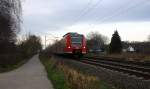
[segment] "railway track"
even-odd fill
[[[95,58],[89,57],[91,58],[86,57],[81,60],[79,61],[81,62],[92,65],[101,67],[112,70],[124,73],[130,75],[134,75],[136,77],[141,78],[147,80],[149,80],[150,78],[150,65],[148,66],[147,64],[146,66],[142,64],[133,62],[124,61],[112,60],[108,60]]]
[[[132,64],[137,65],[146,67],[150,67],[150,62],[141,62],[135,61],[131,61],[127,60],[129,61],[125,60],[120,59],[122,58],[118,58],[104,57],[84,57],[90,59],[91,59],[95,58],[93,59],[103,60],[107,60],[115,62],[123,63],[126,64],[124,63],[129,64],[134,65]],[[114,59],[115,59],[115,60],[114,61]]]

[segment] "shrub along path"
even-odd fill
[[[0,89],[53,89],[53,87],[49,80],[47,79],[47,75],[45,70],[43,66],[40,62],[38,56],[39,55],[35,55],[29,62],[25,64],[21,67],[13,71],[6,73],[4,73],[0,74]]]

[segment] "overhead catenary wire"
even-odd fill
[[[92,11],[90,10],[92,10],[97,6],[98,6],[101,1],[104,1],[102,0],[98,0],[98,2],[97,2],[91,6],[89,6],[84,10],[83,9],[83,13],[82,13],[75,19],[74,23],[71,24],[70,27],[74,25],[74,24],[79,22],[80,20],[81,22],[82,17],[83,17],[89,13]],[[120,8],[116,10],[118,11],[114,11],[115,13],[123,10],[121,9],[124,9],[124,6],[120,6],[122,7],[118,7]],[[107,13],[109,14],[104,15],[103,19],[110,18],[111,16],[111,15],[107,17],[106,16],[111,13]],[[131,5],[129,4],[131,3],[132,4],[130,0],[125,4]],[[100,18],[99,17],[94,21],[99,21]],[[92,25],[93,24],[89,24],[90,28]],[[92,17],[92,16],[93,15],[89,16]],[[90,3],[91,1],[88,2]],[[103,22],[105,21],[100,21]],[[89,5],[91,4],[89,4],[87,4]],[[126,7],[125,6],[125,8],[126,8]],[[94,14],[95,14],[95,13],[94,12]],[[113,16],[113,13],[112,14]]]
[[[85,11],[89,9],[93,0],[88,0],[88,3],[83,7],[84,8],[80,10],[82,11],[80,11],[78,16],[74,15],[76,16],[73,16],[77,18],[73,19],[73,21],[70,26],[72,26],[81,16]]]
[[[98,17],[95,21],[96,22],[100,21],[99,24],[101,24],[104,23],[106,21],[110,20],[110,19],[113,19],[113,17],[118,17],[124,14],[122,14],[132,10],[132,9],[139,8],[139,6],[144,5],[146,2],[150,1],[150,0],[143,0],[134,4],[130,2],[127,3],[131,5],[128,7],[121,8],[122,6],[118,9],[118,11],[114,11],[115,13],[111,13],[112,14],[106,17],[104,16],[104,18],[101,19],[101,18]],[[89,24],[89,27],[87,29],[93,28],[94,29],[95,26],[94,26],[94,24],[91,23],[91,24]],[[130,3],[131,3],[131,4]],[[137,7],[138,6],[138,7]],[[101,21],[100,20],[101,20]]]
[[[101,1],[104,1],[102,0],[98,0],[98,2],[97,2],[86,9],[85,9],[83,13],[82,12],[76,20],[77,23],[81,18],[87,14],[93,9],[97,6],[98,6]]]
[[[79,22],[82,18],[83,17],[86,15],[93,9],[97,6],[98,6],[101,1],[102,1],[104,0],[99,0],[94,4],[92,4],[92,0],[89,0],[88,5],[87,3],[86,8],[85,6],[83,10],[82,8],[80,15],[79,13],[79,17],[78,15],[77,18],[76,17],[70,26],[73,26],[74,24]]]
[[[126,8],[120,9],[119,10],[119,11],[105,18],[103,18],[105,19],[101,21],[103,21],[108,20],[109,18],[109,20],[116,16],[118,17],[119,16],[124,15],[122,14],[130,11],[133,9],[138,8],[139,8],[139,6],[145,5],[144,4],[148,1],[150,1],[150,0],[144,0],[140,2],[138,2]],[[101,19],[99,18],[98,17],[96,21],[99,21]],[[130,1],[129,3],[131,3]],[[138,0],[136,0],[136,1],[137,1]],[[138,7],[137,7],[137,6],[138,6]]]

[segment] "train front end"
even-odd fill
[[[67,45],[66,50],[69,54],[70,53],[74,55],[78,55],[81,56],[85,54],[86,54],[86,40],[84,36],[84,35],[76,33],[69,33],[67,37]]]

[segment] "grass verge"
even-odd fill
[[[14,56],[10,55],[0,55],[0,73],[8,72],[18,68],[24,64],[28,61],[30,57],[25,58],[19,55],[12,55]]]
[[[57,70],[56,66],[56,62],[51,60],[50,61],[48,57],[40,56],[40,59],[43,64],[44,65],[48,75],[48,77],[52,82],[55,89],[70,89],[68,84],[66,83],[65,78],[62,72],[62,71]]]
[[[83,74],[80,72],[63,64],[58,62],[54,60],[44,56],[40,56],[41,61],[44,65],[46,69],[48,74],[48,78],[52,81],[53,84],[55,89],[112,89],[112,88],[107,86],[104,82],[100,81],[97,77]]]

